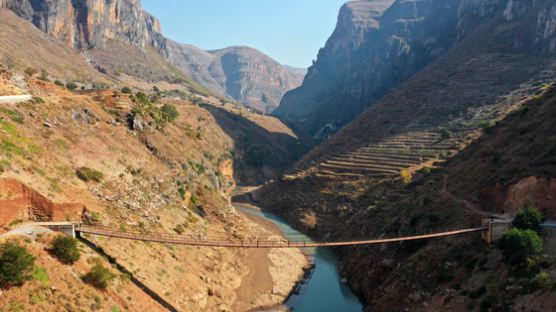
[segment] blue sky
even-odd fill
[[[163,32],[167,37],[181,43],[192,44],[206,50],[218,49],[234,45],[247,45],[259,50],[275,59],[280,63],[300,67],[308,67],[316,57],[319,49],[323,46],[335,27],[339,10],[342,5],[347,0],[162,0],[141,0],[143,8],[157,17],[161,21]]]

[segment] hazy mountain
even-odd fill
[[[298,72],[287,70],[275,60],[255,49],[248,47],[229,47],[224,49],[212,51],[204,51],[194,46],[181,44],[169,41],[167,52],[170,61],[190,76],[196,81],[207,88],[257,110],[264,113],[270,113],[277,107],[281,98],[285,92],[300,85],[303,78]]]
[[[307,68],[300,68],[283,64],[282,63],[282,67],[288,71],[294,73],[303,77],[307,74]]]

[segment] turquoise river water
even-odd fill
[[[310,255],[314,257],[315,267],[310,277],[305,283],[299,295],[292,295],[285,304],[289,308],[296,312],[349,312],[362,311],[363,307],[360,301],[352,292],[346,284],[341,281],[341,277],[338,272],[338,267],[339,261],[329,248],[307,248],[306,250]],[[288,239],[293,240],[311,242],[311,238],[295,230],[284,220],[273,214],[256,210],[235,206],[235,208],[244,212],[262,217],[276,224]]]

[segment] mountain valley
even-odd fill
[[[283,65],[254,48],[238,45],[208,52],[164,37],[163,23],[142,8],[140,0],[21,0],[0,0],[0,311],[313,311],[310,300],[338,310],[334,295],[309,297],[311,287],[337,287],[338,297],[353,303],[346,311],[468,311],[552,311],[556,305],[555,235],[556,203],[556,4],[549,0],[355,0],[342,5],[335,29],[308,71]],[[18,283],[10,283],[10,244],[20,246],[34,265]],[[58,253],[56,243],[63,235],[51,230],[61,223],[79,232],[72,250],[80,256],[70,261]],[[470,229],[466,234],[412,240],[414,236]],[[297,243],[280,221],[311,237]],[[396,242],[355,245],[350,243],[400,237]],[[83,226],[118,235],[97,235],[79,231]],[[320,242],[327,249],[288,248]],[[335,278],[323,281],[319,269],[325,266]],[[506,236],[516,233],[508,252]],[[529,218],[525,227],[518,222],[524,214]],[[237,206],[262,210],[252,214]]]

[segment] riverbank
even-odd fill
[[[306,270],[306,274],[302,280],[292,291],[284,305],[289,309],[293,309],[297,312],[328,311],[340,311],[359,312],[363,310],[362,304],[359,300],[342,280],[338,270],[339,261],[330,249],[322,248],[305,248],[303,252],[309,255],[314,265],[311,270]],[[290,226],[287,222],[276,215],[271,213],[249,209],[244,204],[237,206],[237,210],[242,210],[249,214],[253,214],[273,223],[280,229],[287,239],[292,240],[312,242],[311,238],[296,230]],[[265,310],[268,311],[277,311],[275,310]]]
[[[260,310],[271,311],[289,311],[284,303],[298,285],[304,278],[310,268],[309,257],[299,249],[248,249],[244,261],[249,269],[248,275],[243,276],[241,284],[236,290],[237,298],[233,307],[234,311]],[[262,217],[247,213],[240,210],[235,210],[240,214],[256,224],[255,232],[262,237],[285,237],[279,227],[273,222]],[[257,285],[256,289],[251,285]]]

